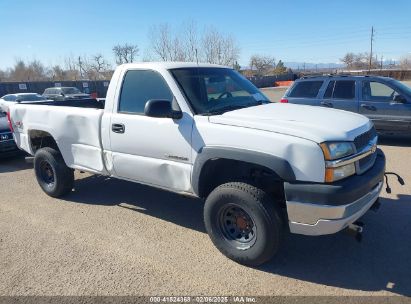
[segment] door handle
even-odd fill
[[[360,106],[363,108],[368,109],[366,110],[376,111],[376,107],[368,104],[361,104]]]
[[[329,107],[333,107],[333,104],[330,102],[322,101],[320,104],[323,106]]]
[[[112,124],[112,131],[116,133],[125,133],[125,128],[124,124]]]

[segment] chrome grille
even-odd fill
[[[375,136],[377,136],[377,133],[375,127],[373,126],[370,130],[358,136],[354,139],[354,143],[357,150],[358,151],[360,151],[364,149]]]
[[[358,136],[354,139],[354,144],[356,148],[357,152],[359,152],[366,148],[377,135],[377,133],[374,127],[373,126],[370,130]],[[376,159],[377,154],[376,152],[363,158],[358,161],[356,165],[356,170],[357,174],[362,174],[373,166]]]

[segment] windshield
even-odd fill
[[[71,87],[67,88],[63,88],[61,89],[64,94],[81,94],[81,91],[78,89],[74,87]]]
[[[21,95],[17,96],[16,101],[32,101],[47,100],[44,97],[38,94],[24,94],[26,95]]]
[[[241,108],[259,105],[263,103],[269,103],[268,98],[264,95],[250,82],[236,71],[226,68],[181,68],[169,70],[182,89],[196,114],[207,115],[220,114],[224,112]]]

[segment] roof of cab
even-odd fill
[[[205,63],[185,62],[141,62],[137,63],[129,63],[121,65],[122,67],[129,68],[140,68],[161,69],[171,69],[184,68],[188,68],[192,67],[193,68],[197,67],[204,68],[208,68],[212,67],[217,68],[228,68],[230,67],[215,64]]]

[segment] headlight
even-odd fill
[[[320,144],[320,145],[323,151],[325,159],[328,160],[333,160],[348,156],[355,153],[354,147],[353,143],[349,142],[327,142]]]
[[[326,162],[336,160],[348,156],[355,154],[355,148],[353,142],[328,142],[320,144]],[[325,176],[325,182],[334,182],[345,178],[355,174],[356,170],[354,162],[350,164],[345,165],[338,167],[326,167]]]

